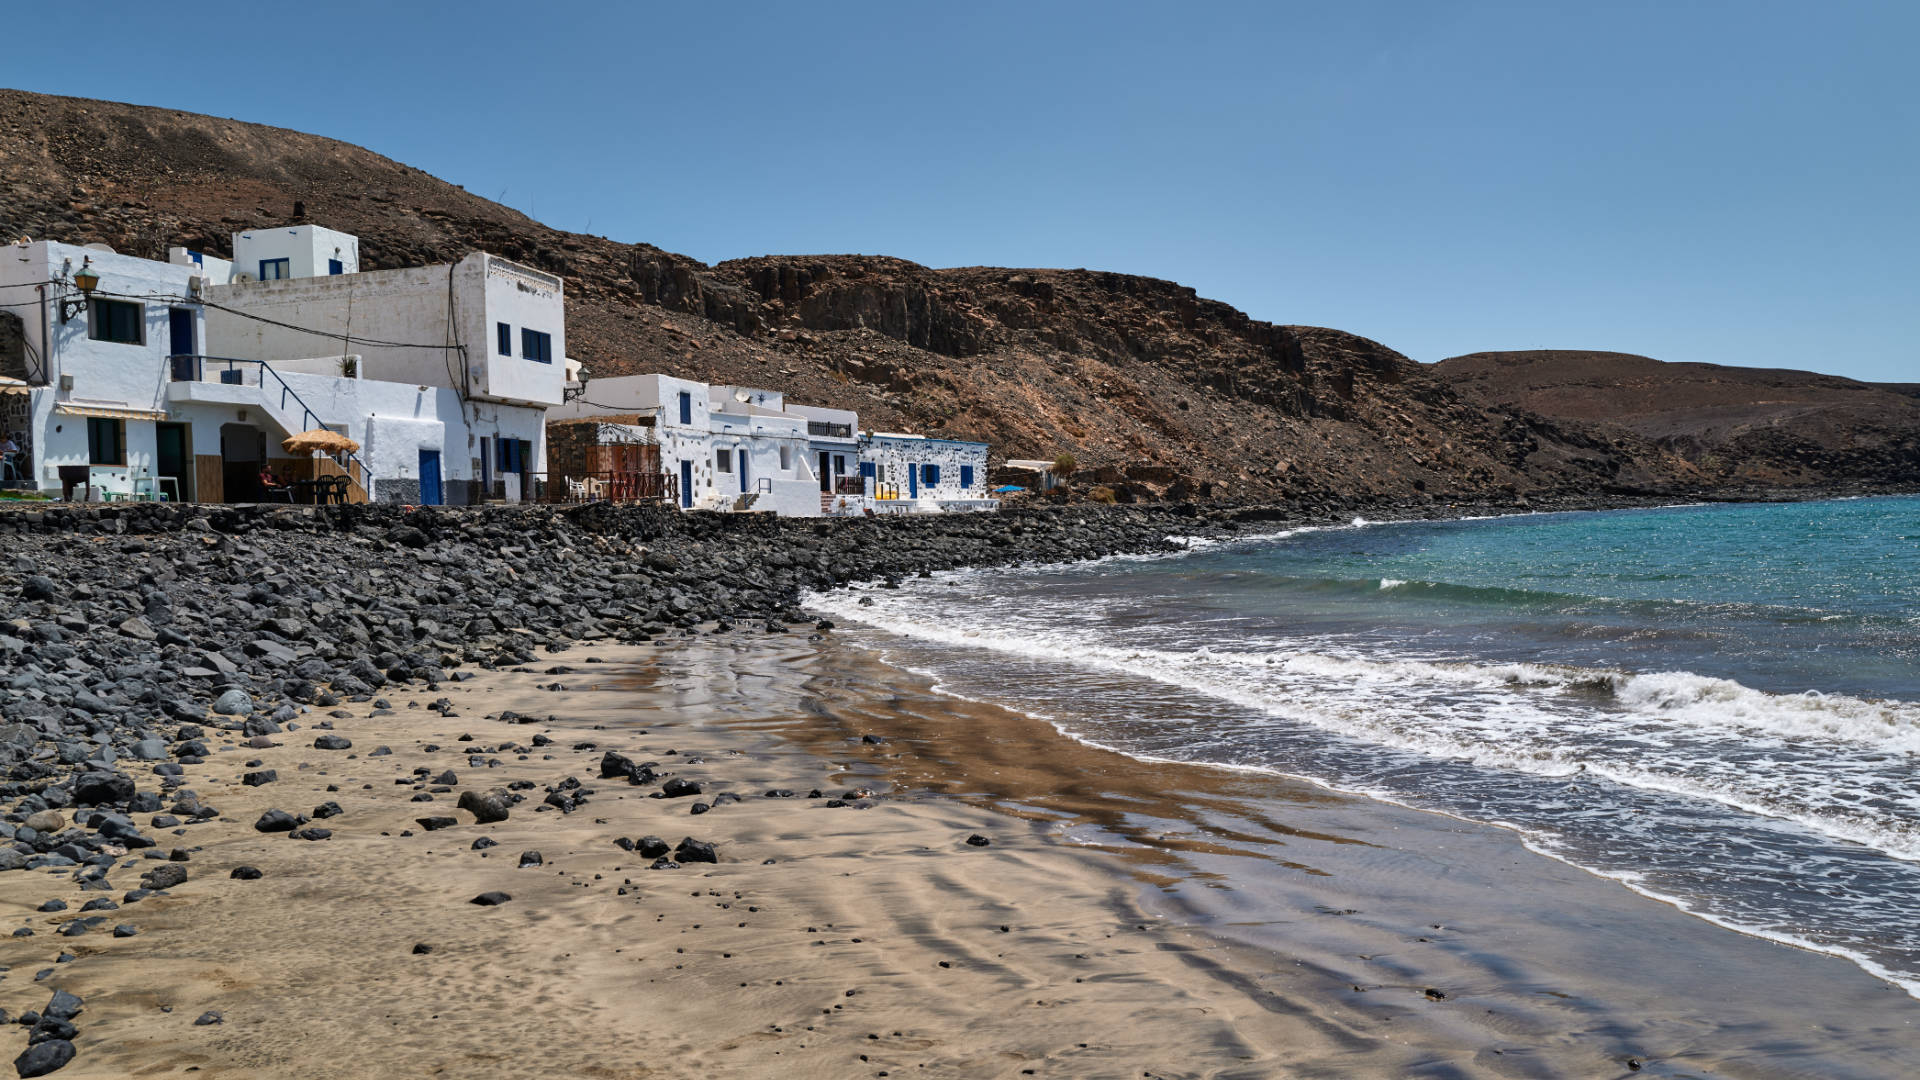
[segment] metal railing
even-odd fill
[[[834,478],[833,485],[831,490],[833,494],[844,495],[864,496],[866,492],[866,478],[859,476],[842,475]]]
[[[807,432],[809,436],[820,437],[853,438],[851,425],[817,421],[807,421]]]
[[[551,483],[543,479],[536,485],[539,501],[576,503],[602,501],[612,502],[677,501],[679,493],[678,477],[667,473],[651,473],[612,470],[599,472],[555,474]],[[538,477],[544,474],[530,474]]]
[[[222,365],[220,383],[230,385],[252,385],[260,389],[264,395],[276,387],[279,394],[279,409],[283,414],[290,413],[289,401],[300,409],[300,431],[316,430],[325,426],[319,415],[311,409],[294,389],[266,361],[190,354],[177,354],[169,357],[172,382],[206,382],[205,369],[209,361]],[[362,479],[371,476],[368,466],[354,453],[348,452],[346,456],[359,465]],[[259,372],[252,384],[245,381],[246,368],[238,365],[253,365]],[[349,472],[348,481],[371,497],[363,481],[353,479]],[[269,377],[273,382],[273,388],[268,385]]]

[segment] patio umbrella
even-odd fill
[[[357,442],[340,433],[325,429],[314,429],[293,436],[283,441],[282,447],[290,453],[298,453],[312,451],[332,452],[345,451],[350,453],[357,452],[360,446]]]

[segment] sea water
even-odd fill
[[[933,676],[945,691],[1026,710],[1077,738],[1141,758],[1267,770],[1520,831],[1530,846],[1742,931],[1842,955],[1920,995],[1920,498],[1879,498],[1791,504],[1725,505],[1314,528],[1201,546],[1174,557],[1120,558],[1063,567],[956,572],[882,588],[814,595],[811,606],[861,627],[890,660]]]

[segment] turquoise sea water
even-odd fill
[[[1920,994],[1920,498],[1884,498],[1796,504],[1718,506],[1320,528],[1207,546],[1182,555],[1025,570],[955,572],[899,588],[818,595],[812,605],[870,630],[891,659],[935,676],[948,691],[1026,710],[1085,740],[1142,757],[1268,770],[1520,830],[1537,849],[1623,881],[1733,927],[1838,953]]]

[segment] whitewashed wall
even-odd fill
[[[861,460],[876,465],[876,482],[896,486],[901,500],[978,499],[987,497],[987,444],[888,434],[873,434],[864,442]],[[937,484],[929,485],[922,478],[917,483],[917,497],[913,493],[916,486],[909,482],[907,471],[927,464],[938,466],[939,476]],[[961,482],[961,466],[973,467],[973,485],[964,487]]]
[[[210,354],[273,360],[312,356],[324,351],[333,333],[420,347],[403,348],[357,343],[348,350],[363,355],[363,378],[453,388],[470,381],[472,396],[523,405],[559,405],[564,392],[564,298],[558,280],[478,252],[454,264],[348,275],[209,287],[206,294],[212,303],[322,333],[318,335],[248,319],[210,307],[206,320]],[[551,333],[555,362],[541,365],[518,358],[519,328],[525,325]],[[497,356],[495,322],[509,322],[515,356]],[[550,293],[522,290],[521,284],[541,276],[554,285]],[[460,372],[460,353],[446,347],[454,344],[466,345],[467,373]],[[451,311],[458,333],[447,333]]]
[[[260,261],[283,258],[289,259],[289,273],[296,278],[328,276],[328,260],[337,259],[343,262],[343,274],[357,273],[359,268],[358,237],[313,224],[287,227],[252,230],[233,234],[232,271],[258,275]],[[231,276],[212,280],[224,285],[232,280]]]

